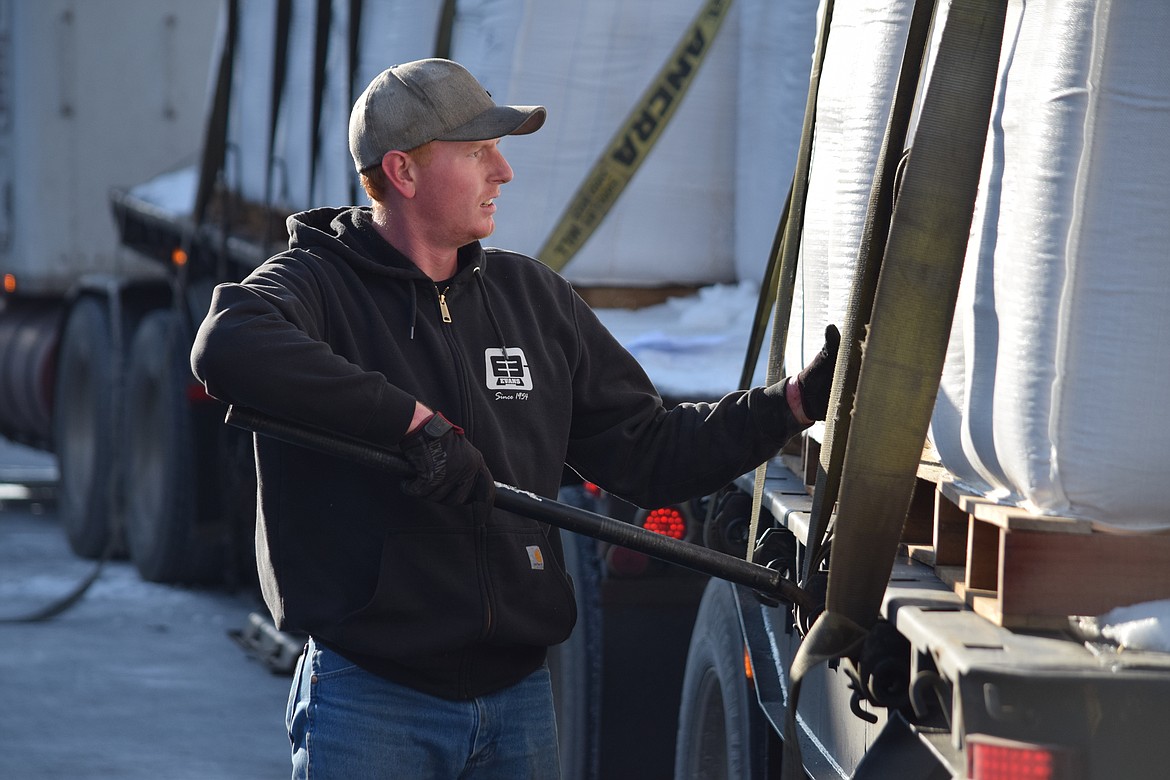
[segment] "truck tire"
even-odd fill
[[[760,740],[766,726],[744,671],[744,641],[738,617],[734,585],[711,578],[705,589],[692,634],[686,665],[679,717],[674,776],[676,780],[734,780],[761,776]]]
[[[80,557],[96,558],[120,543],[112,529],[114,498],[114,370],[115,346],[112,341],[109,311],[102,300],[84,296],[76,302],[69,313],[60,344],[54,395],[53,448],[58,461],[59,477],[58,497],[60,518],[71,549]]]
[[[16,432],[30,438],[40,446],[51,445],[52,365],[58,334],[59,307],[53,304],[8,302],[0,321],[0,431]]]
[[[177,315],[169,310],[157,310],[146,315],[138,327],[132,342],[125,391],[125,433],[126,465],[124,482],[126,537],[129,554],[143,580],[166,583],[208,581],[218,573],[220,541],[199,526],[193,419],[186,393],[190,375],[187,344]]]

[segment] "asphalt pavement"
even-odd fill
[[[0,780],[87,780],[92,777],[125,780],[258,780],[289,777],[288,740],[282,723],[289,681],[245,653],[229,635],[247,626],[249,613],[264,610],[257,593],[167,586],[143,582],[127,560],[108,561],[95,582],[70,609],[48,620],[34,623],[0,622]],[[95,563],[72,555],[57,519],[52,488],[56,467],[49,456],[0,439],[0,620],[32,612],[66,594],[94,571]]]

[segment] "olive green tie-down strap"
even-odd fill
[[[799,755],[796,708],[801,680],[817,664],[857,649],[876,620],[894,561],[942,371],[976,197],[1004,29],[1007,0],[954,0],[949,11],[893,217],[862,354],[848,438],[832,445],[845,447],[830,562],[826,609],[805,638],[791,667],[784,767],[784,779],[805,777]]]
[[[784,353],[796,276],[797,260],[808,188],[820,78],[828,42],[835,0],[825,0],[823,14],[819,22],[810,71],[808,92],[793,177],[774,236],[759,293],[757,307],[741,373],[739,388],[745,390],[750,388],[769,318],[775,306],[766,381],[770,384],[779,380],[783,374]],[[757,471],[757,480],[761,482],[766,464]],[[755,540],[753,515],[753,532],[749,538]]]
[[[837,411],[851,409],[861,360],[860,347],[869,324],[879,274],[888,239],[898,167],[903,155],[934,14],[934,0],[916,0],[906,38],[904,54],[889,111],[885,133],[877,162],[853,276],[849,304],[841,327],[842,341],[825,428],[808,529],[801,581],[807,586],[823,562],[824,544],[838,496],[844,447],[833,447],[833,441],[847,441],[851,416]]]
[[[758,295],[757,305],[738,387],[741,391],[751,388],[763,341],[774,308],[779,298],[784,301],[781,305],[785,310],[784,328],[786,333],[788,315],[791,309],[791,290],[786,298],[780,290],[782,273],[795,270],[795,264],[790,268],[782,266],[784,239],[787,234],[792,202],[797,183],[795,175],[784,202]],[[774,373],[771,359],[777,355],[774,345],[769,357],[768,373]],[[779,359],[775,361],[775,368],[782,368],[782,350]]]
[[[747,389],[750,385],[766,326],[767,314],[775,305],[766,378],[767,385],[781,380],[784,369],[784,355],[796,277],[799,249],[807,198],[820,78],[828,43],[835,0],[825,0],[823,16],[820,20],[810,73],[810,80],[795,171],[778,226],[760,293],[760,299],[741,376],[740,389]],[[754,549],[758,537],[767,462],[755,470],[749,529],[747,559],[754,560]]]

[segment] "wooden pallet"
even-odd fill
[[[919,473],[919,485],[902,539],[914,558],[933,565],[940,578],[952,585],[976,612],[1002,627],[1062,630],[1072,615],[1098,615],[1119,606],[1170,597],[1170,534],[1110,533],[1095,531],[1088,520],[1034,515],[1019,507],[1001,504],[957,486],[944,471],[926,463]]]
[[[949,585],[979,614],[1003,627],[1045,630],[1066,630],[1069,616],[1100,615],[1113,608],[1170,597],[1170,533],[1096,532],[1090,520],[1038,515],[961,488],[939,463],[936,455],[927,448],[919,465],[917,484],[900,541],[912,559],[933,567],[939,578]],[[819,443],[807,436],[791,443],[782,455],[783,463],[812,490],[819,458]]]

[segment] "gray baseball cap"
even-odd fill
[[[358,172],[380,162],[385,153],[392,150],[409,150],[433,140],[454,141],[476,141],[535,132],[543,125],[547,112],[543,106],[497,106],[490,95],[464,67],[450,60],[431,58],[393,66],[376,76],[358,98],[352,110],[349,125],[349,147]]]

